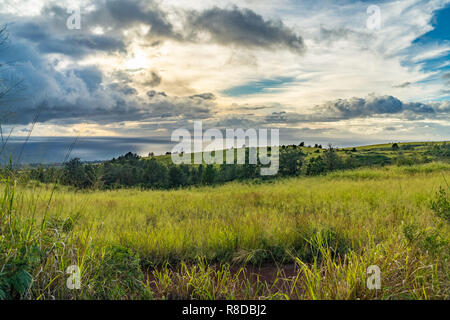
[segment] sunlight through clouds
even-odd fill
[[[161,122],[166,130],[200,117],[210,124],[224,122],[231,114],[260,124],[273,113],[294,115],[299,120],[276,124],[281,127],[300,128],[306,120],[311,125],[318,107],[339,99],[365,98],[371,95],[394,97],[404,103],[422,103],[434,110],[433,114],[418,114],[416,109],[386,115],[381,120],[369,114],[359,120],[361,129],[372,119],[371,129],[353,131],[372,137],[381,137],[387,118],[414,127],[413,118],[433,122],[438,116],[442,122],[440,127],[430,129],[430,136],[440,137],[444,134],[441,130],[449,125],[448,110],[438,104],[448,101],[448,86],[441,76],[449,69],[445,61],[440,62],[440,68],[428,68],[430,61],[445,57],[449,52],[448,42],[436,39],[433,44],[413,45],[414,40],[437,28],[435,14],[449,5],[450,1],[377,1],[381,16],[380,28],[374,31],[367,28],[369,2],[348,1],[319,3],[291,1],[232,1],[220,2],[209,0],[194,2],[122,0],[90,0],[74,2],[48,1],[10,1],[0,0],[0,18],[9,25],[10,44],[7,52],[2,52],[1,61],[17,57],[21,62],[14,66],[14,73],[25,79],[27,100],[11,107],[11,112],[26,114],[20,121],[9,119],[11,125],[25,126],[34,111],[45,98],[46,106],[42,110],[40,135],[70,135],[80,123],[90,123],[89,135],[124,134],[143,135],[160,134],[143,125],[141,132],[135,123]],[[81,10],[81,30],[66,29],[67,8],[78,5]],[[334,119],[330,113],[327,125],[339,129],[347,119]],[[203,99],[205,93],[215,97],[211,100]]]

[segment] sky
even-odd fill
[[[84,137],[87,142],[102,137],[134,140],[140,145],[145,141],[169,141],[172,131],[179,128],[193,129],[193,121],[203,120],[203,128],[280,128],[282,143],[306,141],[350,145],[380,142],[450,140],[450,0],[402,1],[249,0],[245,1],[115,0],[49,1],[31,0],[0,0],[0,25],[6,25],[7,38],[0,47],[0,120],[3,135],[26,137],[30,132],[37,137]],[[79,11],[80,28],[68,28]]]

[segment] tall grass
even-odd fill
[[[17,185],[17,178],[13,174],[2,180],[2,195],[0,202],[0,299],[100,299],[147,298],[151,295],[144,285],[144,278],[140,265],[139,256],[120,246],[95,247],[88,227],[75,232],[74,227],[82,211],[65,211],[64,215],[58,210],[53,209],[53,194],[55,187],[49,190],[32,188],[26,192]],[[70,265],[77,265],[81,271],[82,290],[69,289],[66,282],[70,275],[65,272]],[[126,273],[130,278],[122,279]]]
[[[293,178],[259,185],[232,183],[217,188],[207,187],[168,191],[117,190],[85,193],[58,186],[15,185],[10,179],[2,183],[1,221],[0,298],[48,299],[133,299],[142,298],[235,299],[449,299],[449,224],[433,208],[431,201],[440,205],[443,200],[434,200],[440,187],[446,188],[444,178],[450,171],[450,164],[432,163],[425,165],[363,169],[333,173],[323,177]],[[78,265],[82,272],[82,290],[69,290],[66,285],[67,275],[65,271],[69,265]],[[382,289],[370,290],[366,287],[367,267],[378,264],[382,272]],[[255,276],[261,266],[271,266],[271,279]],[[287,275],[285,265],[295,265],[295,272]]]

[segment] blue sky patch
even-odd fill
[[[238,86],[232,87],[222,91],[223,94],[230,96],[239,96],[255,94],[262,93],[268,93],[272,89],[278,89],[287,83],[291,83],[296,79],[292,77],[280,77],[272,79],[266,79],[250,82],[246,84]]]
[[[448,6],[443,9],[436,11],[432,19],[432,25],[434,29],[418,38],[412,43],[414,44],[422,45],[436,43],[441,43],[444,41],[450,41],[450,6]]]

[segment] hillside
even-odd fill
[[[62,167],[41,167],[25,170],[30,179],[45,183],[49,183],[57,181],[65,185],[70,185],[78,189],[112,189],[134,187],[145,189],[170,189],[194,186],[219,185],[232,181],[245,181],[254,180],[267,181],[285,177],[308,176],[322,175],[332,171],[353,169],[361,167],[379,167],[393,164],[406,165],[429,163],[433,161],[441,161],[448,162],[450,158],[450,144],[443,142],[433,143],[412,143],[366,146],[355,148],[322,148],[322,146],[308,147],[295,145],[279,146],[279,163],[273,166],[272,171],[268,176],[261,173],[273,163],[263,165],[259,161],[255,164],[249,164],[250,152],[249,148],[234,150],[234,163],[225,163],[227,150],[222,150],[224,163],[220,164],[194,164],[195,154],[190,154],[191,164],[173,165],[171,155],[156,156],[143,158],[130,152],[117,158],[97,164],[86,164],[77,159],[70,160]],[[238,155],[242,150],[245,157],[243,165],[237,162]],[[273,152],[269,150],[269,158]]]
[[[15,261],[16,269],[6,268],[5,279],[15,279],[17,271],[29,275],[24,279],[30,298],[56,298],[107,299],[139,298],[180,299],[446,299],[450,298],[448,261],[450,249],[448,217],[449,204],[447,178],[450,172],[450,163],[434,162],[428,164],[371,168],[331,172],[323,176],[309,177],[287,177],[260,184],[256,182],[232,182],[222,186],[164,191],[143,191],[138,189],[80,192],[72,188],[53,185],[3,187],[2,227],[9,231],[0,241],[1,246],[17,248],[0,260],[0,267]],[[74,264],[82,268],[81,291],[67,290],[61,271]],[[366,288],[367,267],[375,264],[381,269],[383,286],[379,291]],[[9,297],[20,295],[23,290],[0,282],[0,289]]]

